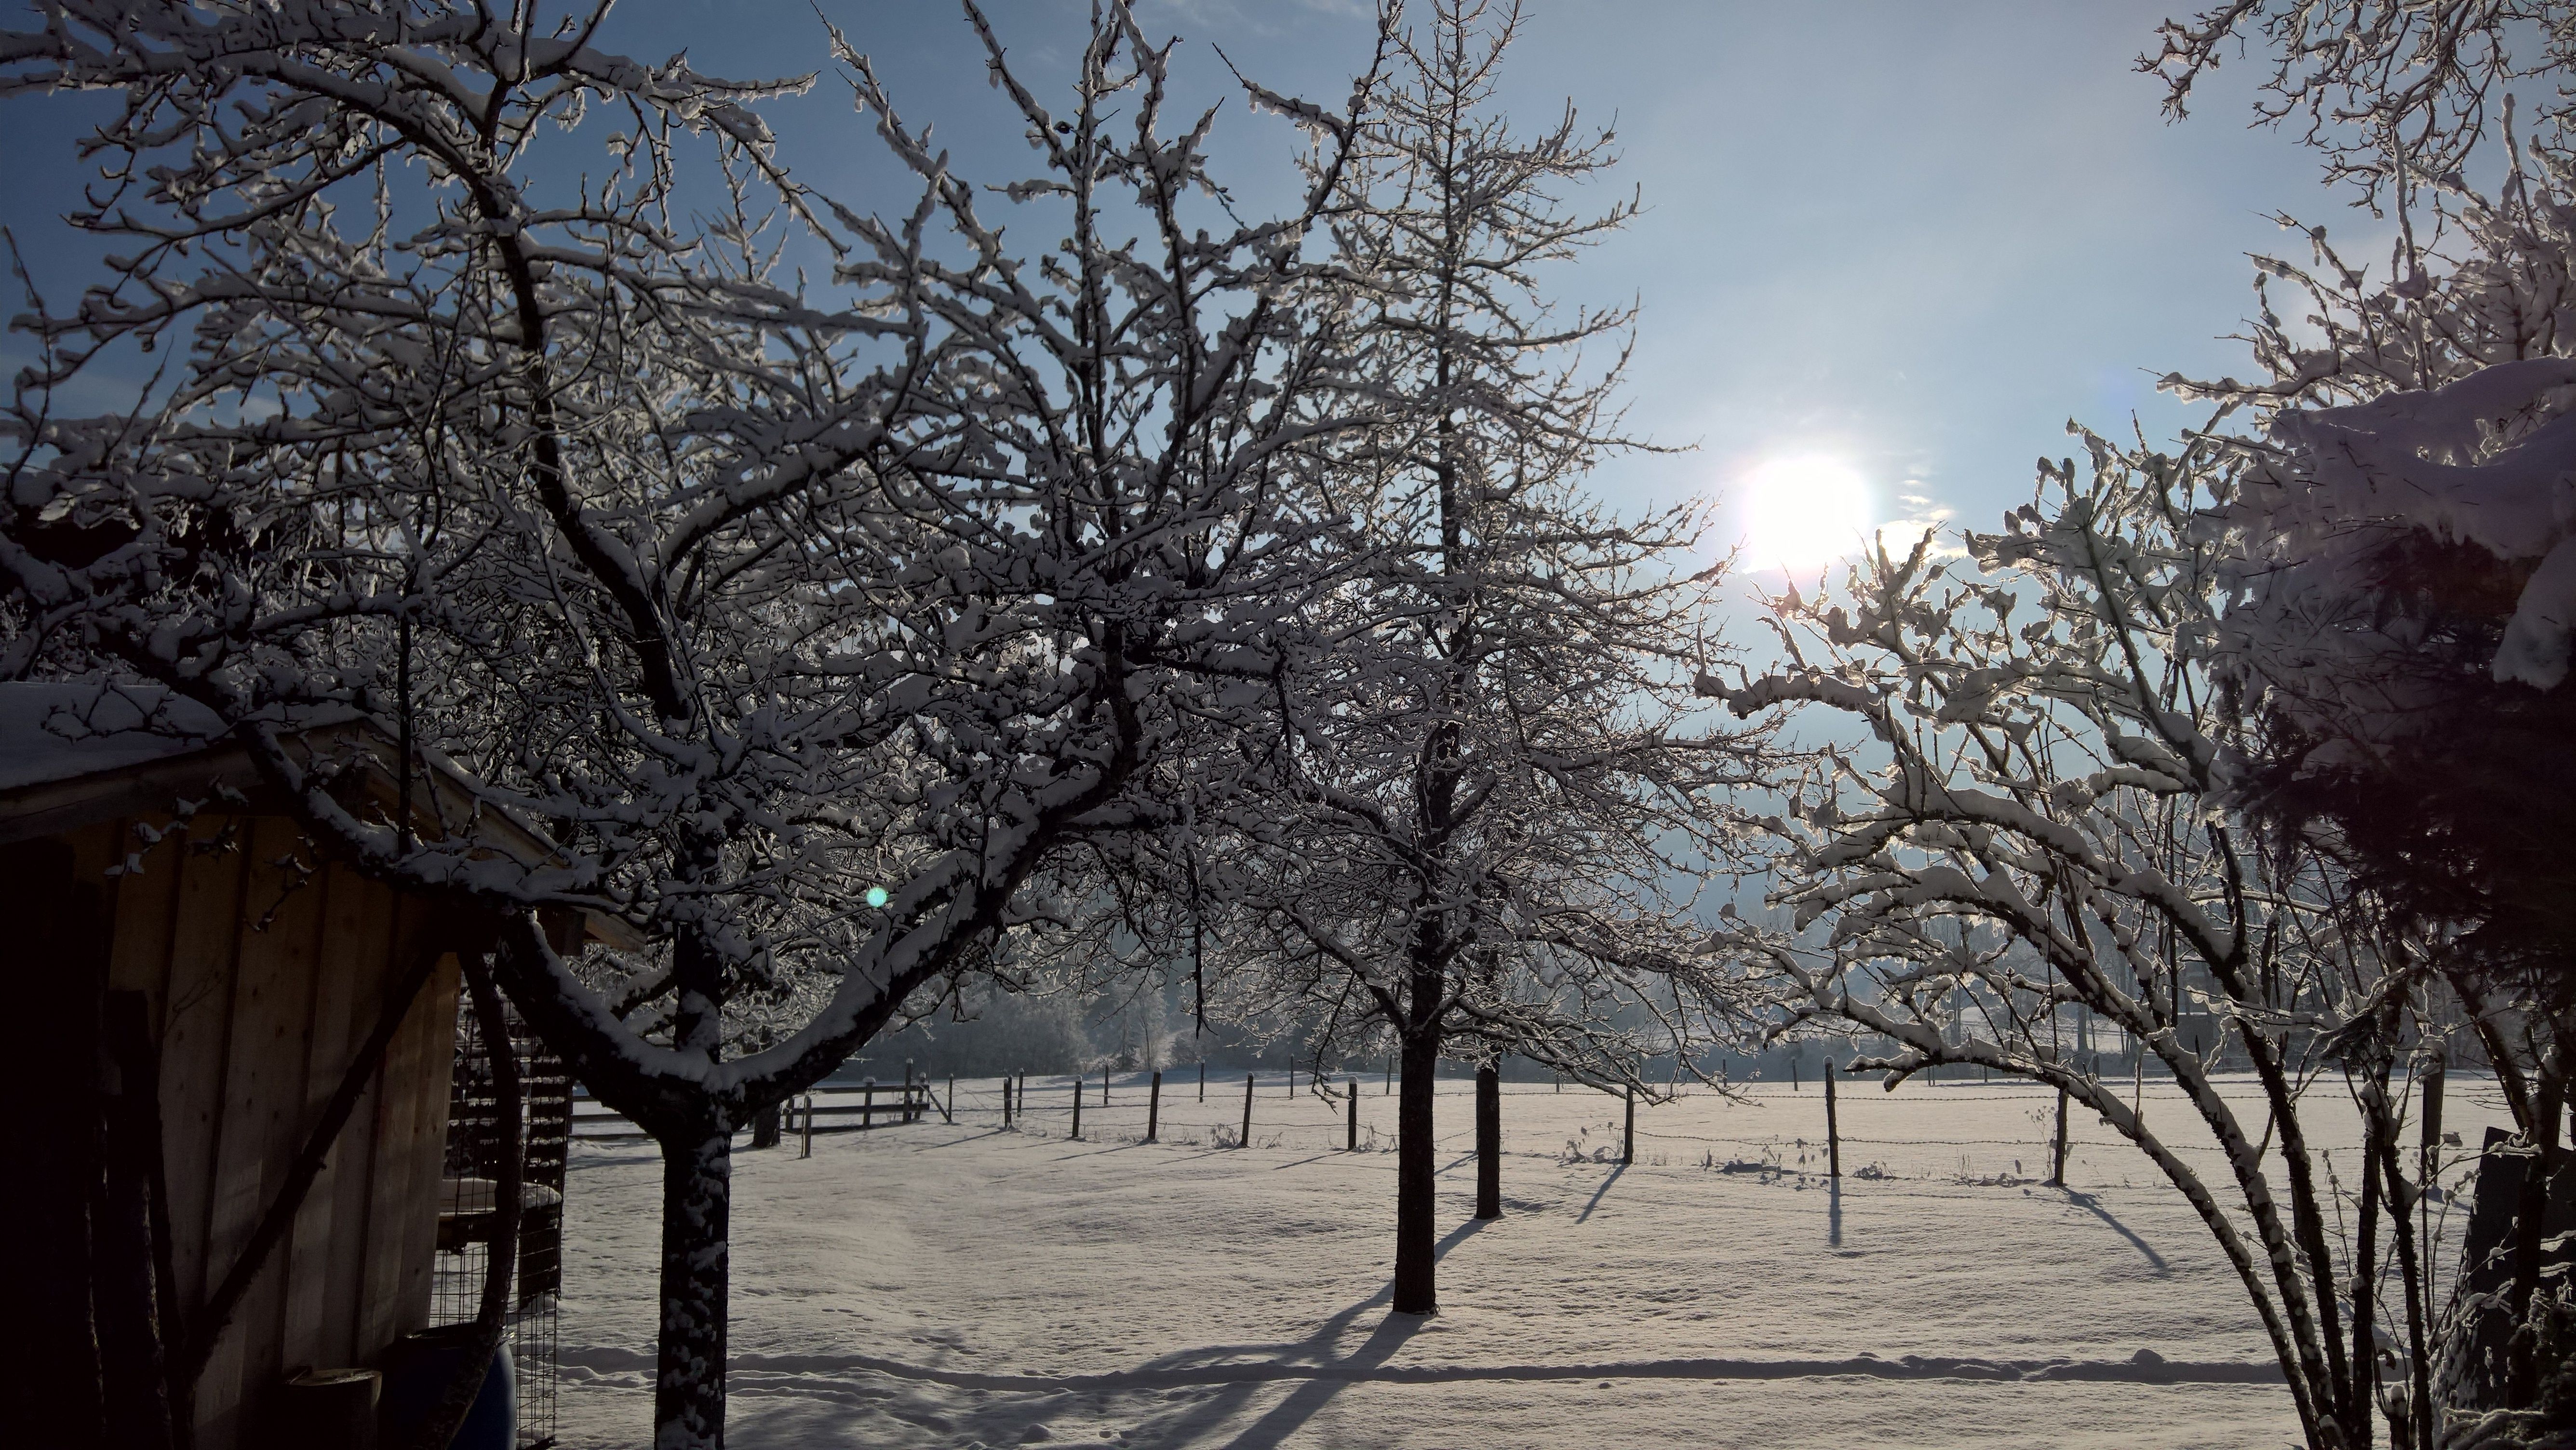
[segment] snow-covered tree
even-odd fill
[[[2259,33],[2273,54],[2263,115],[2302,122],[2333,173],[2398,222],[2390,268],[2375,281],[2311,229],[2312,265],[2262,259],[2253,349],[2264,379],[2166,383],[2221,404],[2217,420],[2171,455],[2087,437],[2091,468],[2045,467],[2041,500],[1969,542],[1977,572],[1952,579],[1922,554],[1865,564],[1842,600],[1783,601],[1792,667],[1726,691],[1740,710],[1807,702],[1855,715],[1874,736],[1804,784],[1780,824],[1799,927],[1826,922],[1825,941],[1736,929],[1728,945],[1759,954],[1798,1011],[1878,1034],[1894,1048],[1863,1064],[1901,1075],[1934,1062],[1973,1061],[2053,1084],[2139,1143],[2202,1212],[2264,1316],[2313,1445],[2365,1445],[2383,1412],[2400,1444],[2521,1433],[2540,1411],[2451,1416],[2461,1319],[2431,1299],[2435,1247],[2420,1230],[2421,1181],[2394,1147],[2410,1103],[2393,1064],[2461,1023],[2497,1067],[2536,1161],[2521,1219],[2529,1246],[2563,1108],[2564,951],[2556,949],[2565,789],[2567,604],[2555,580],[2576,493],[2564,423],[2569,279],[2565,93],[2544,94],[2537,122],[2517,131],[2512,96],[2564,74],[2575,9],[2509,1],[2245,0],[2163,29],[2173,110],[2232,42]],[[2225,1155],[2234,1201],[2195,1172],[2068,1040],[2070,1006],[2163,1063]],[[2339,1073],[2365,1123],[2363,1170],[2321,1184],[2299,1112],[2310,1074]],[[2208,1085],[2222,1059],[2254,1068],[2267,1122],[2258,1138]],[[2533,1403],[2538,1315],[2517,1343],[2512,1396]],[[2485,196],[2464,181],[2474,157],[2501,153],[2503,182]],[[2403,1317],[2403,1360],[2373,1353],[2373,1328]],[[2524,1319],[2537,1255],[2518,1262],[2511,1315]],[[2272,305],[2283,284],[2308,307],[2286,323]]]
[[[1840,714],[1868,738],[1825,751],[1772,825],[1784,847],[1774,899],[1794,912],[1791,930],[1732,924],[1717,939],[1772,987],[1790,1025],[1825,1023],[1877,1045],[1846,1064],[1895,1086],[1928,1066],[1969,1063],[2051,1086],[2135,1144],[2192,1204],[2235,1270],[2276,1351],[2311,1446],[2369,1446],[2376,1413],[2425,1436],[2432,1344],[2429,1255],[2416,1212],[2423,1174],[2397,1151],[2406,1084],[2392,1081],[2406,1034],[2443,990],[2435,942],[2402,930],[2305,842],[2269,840],[2226,815],[2221,761],[2244,737],[2208,662],[2219,624],[2221,552],[2197,533],[2197,516],[2227,469],[2208,443],[2171,456],[2088,436],[2089,462],[2046,466],[2041,494],[1995,534],[1966,534],[1973,566],[1881,551],[1851,571],[1843,590],[1776,602],[1785,666],[1758,678],[1703,684],[1749,715],[1803,707]],[[2362,1161],[2342,1164],[2339,1194],[2308,1125],[2323,1083],[2340,1081],[2366,1124]],[[2132,1086],[2152,1061],[2189,1103],[2190,1122],[2151,1122]],[[2260,1091],[2253,1105],[2221,1091],[2217,1073],[2250,1067]],[[2186,1157],[2205,1135],[2221,1157],[2215,1173]],[[2106,1026],[2128,1050],[2102,1061]]]
[[[2424,183],[2450,184],[2466,173],[2476,152],[2494,144],[2517,99],[2546,127],[2562,130],[2576,118],[2576,96],[2553,85],[2576,61],[2576,9],[2561,0],[2226,0],[2185,20],[2168,19],[2158,27],[2159,51],[2140,60],[2139,68],[2167,82],[2166,112],[2182,118],[2197,80],[2235,55],[2259,54],[2270,72],[2254,105],[2258,119],[2291,126],[2325,159],[2330,179],[2353,186],[2367,203],[2399,202]]]
[[[316,841],[364,871],[498,924],[497,973],[514,1001],[600,1097],[655,1135],[666,1158],[656,1443],[722,1443],[729,1134],[823,1074],[996,933],[1080,906],[1048,885],[1052,865],[1086,842],[1161,826],[1238,783],[1176,749],[1259,721],[1236,681],[1275,673],[1274,613],[1307,571],[1296,471],[1336,418],[1317,390],[1347,373],[1347,353],[1297,298],[1300,242],[1337,178],[1326,162],[1304,216],[1245,224],[1205,196],[1208,115],[1165,127],[1167,61],[1120,4],[1101,7],[1060,109],[1023,84],[980,15],[969,12],[1042,166],[995,196],[956,178],[852,49],[836,49],[865,120],[919,179],[918,204],[890,221],[831,202],[784,174],[756,105],[805,82],[740,84],[600,50],[605,4],[553,19],[535,5],[47,2],[0,40],[0,93],[103,92],[123,102],[89,142],[104,176],[72,223],[116,247],[108,276],[68,310],[22,322],[48,352],[15,393],[0,553],[0,677],[151,681],[217,712]],[[437,833],[341,787],[372,771],[398,784],[453,765],[470,779],[474,811],[511,814],[554,842],[543,859],[498,855],[460,819]],[[558,954],[538,915],[561,907],[622,919],[654,947],[634,957]],[[316,711],[380,718],[399,747],[356,757],[312,753],[294,731]],[[129,375],[160,367],[116,413],[69,416],[67,384]],[[999,207],[1053,247],[1016,250],[984,208]],[[1289,104],[1328,139],[1348,124]]]
[[[1516,1053],[1596,1084],[1635,1082],[1639,1058],[1673,1046],[1668,1031],[1642,1042],[1634,1014],[1680,1031],[1680,1004],[1714,1008],[1682,888],[1724,848],[1727,793],[1759,768],[1761,733],[1717,731],[1689,694],[1706,578],[1683,579],[1696,517],[1686,509],[1625,523],[1584,495],[1584,474],[1618,440],[1614,407],[1625,314],[1551,310],[1540,275],[1631,215],[1632,202],[1589,217],[1568,210],[1564,194],[1601,174],[1611,137],[1584,131],[1571,109],[1537,136],[1515,135],[1494,101],[1500,65],[1521,23],[1518,7],[1442,0],[1395,41],[1390,77],[1334,193],[1334,289],[1355,317],[1362,406],[1376,425],[1336,446],[1320,481],[1354,577],[1303,602],[1294,649],[1277,682],[1285,781],[1267,810],[1205,825],[1217,853],[1185,862],[1164,910],[1194,963],[1222,955],[1230,1011],[1282,1011],[1308,1028],[1318,1060],[1389,1041],[1401,1067],[1394,1309],[1435,1312],[1433,1074],[1443,1053],[1481,1062]],[[1582,355],[1586,343],[1610,349],[1607,365]]]
[[[2352,261],[2313,227],[2307,261],[2262,260],[2262,311],[2250,338],[2264,379],[2167,380],[2185,395],[2216,399],[2255,425],[2226,436],[2244,469],[2205,525],[2230,553],[2225,663],[2263,728],[2249,747],[2235,798],[2268,824],[2317,836],[2390,909],[2454,935],[2461,989],[2486,1002],[2487,1048],[2534,1164],[2521,1206],[2505,1316],[2517,1329],[2504,1373],[2479,1368],[2466,1398],[2526,1413],[2542,1390],[2538,1348],[2550,1312],[2576,1324],[2576,1305],[2539,1306],[2544,1186],[2557,1163],[2576,1047],[2576,879],[2562,842],[2576,823],[2576,776],[2564,744],[2576,731],[2576,688],[2566,684],[2576,621],[2576,123],[2576,7],[2550,0],[2456,0],[2434,5],[2279,0],[2236,5],[2169,30],[2161,64],[2178,100],[2226,41],[2260,30],[2269,46],[2271,112],[2305,114],[2307,138],[2396,230],[2384,268]],[[2297,308],[2286,322],[2271,305],[2277,287]]]

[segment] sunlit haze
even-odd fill
[[[1744,564],[1751,569],[1796,572],[1811,570],[1858,551],[1876,522],[1870,489],[1858,471],[1846,462],[1827,456],[1807,455],[1777,458],[1756,466],[1731,492],[1742,500]]]

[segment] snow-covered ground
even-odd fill
[[[817,1137],[811,1160],[786,1149],[736,1156],[730,1443],[742,1450],[814,1446],[1585,1446],[2285,1446],[2296,1423],[2251,1309],[2203,1227],[2136,1154],[2078,1112],[2069,1192],[2042,1184],[2050,1098],[2022,1085],[1912,1084],[1890,1096],[1854,1083],[1841,1095],[1845,1181],[1823,1179],[1823,1095],[1766,1085],[1742,1103],[1702,1094],[1639,1110],[1638,1162],[1617,1164],[1620,1103],[1595,1093],[1513,1084],[1505,1100],[1505,1217],[1473,1223],[1469,1084],[1442,1085],[1442,1314],[1425,1322],[1387,1312],[1394,1154],[1344,1151],[1344,1110],[1272,1075],[1254,1101],[1253,1147],[1232,1149],[1243,1081],[1167,1084],[1161,1143],[1143,1144],[1144,1090],[1122,1077],[1104,1111],[1093,1078],[1080,1141],[1069,1140],[1066,1080],[1031,1084],[1036,1121],[999,1132],[997,1084],[964,1084],[957,1121]],[[569,1195],[561,1428],[568,1447],[638,1446],[648,1440],[658,1165],[650,1144],[580,1148]],[[2448,1117],[2471,1149],[2503,1114],[2490,1089],[2454,1079]],[[1362,1078],[1362,1146],[1387,1144],[1394,1100]]]

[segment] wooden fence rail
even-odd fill
[[[945,1103],[927,1080],[909,1083],[820,1086],[784,1105],[783,1131],[819,1133],[862,1131],[879,1127],[920,1122],[933,1111],[949,1118],[954,1103]],[[584,1142],[642,1141],[650,1137],[623,1117],[595,1100],[583,1096],[574,1102],[571,1137]],[[811,1123],[804,1119],[810,1102]]]

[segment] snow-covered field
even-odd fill
[[[2021,1084],[1848,1085],[1840,1097],[1847,1176],[1838,1190],[1822,1177],[1823,1095],[1766,1085],[1742,1103],[1702,1094],[1639,1110],[1638,1162],[1617,1164],[1620,1103],[1595,1093],[1513,1084],[1505,1100],[1505,1217],[1473,1223],[1469,1084],[1442,1084],[1442,1314],[1424,1322],[1387,1312],[1395,1155],[1344,1151],[1344,1111],[1270,1075],[1256,1098],[1252,1148],[1232,1149],[1243,1081],[1167,1084],[1161,1143],[1143,1144],[1144,1090],[1122,1078],[1104,1112],[1094,1077],[1080,1141],[1069,1140],[1066,1080],[1031,1084],[1037,1121],[999,1132],[997,1084],[964,1084],[957,1121],[817,1137],[811,1160],[786,1149],[736,1156],[730,1443],[742,1450],[814,1446],[1612,1446],[2285,1446],[2296,1424],[2252,1311],[2201,1224],[2108,1130],[2078,1113],[2069,1192],[2042,1187],[2048,1098]],[[580,1148],[569,1195],[561,1428],[568,1447],[638,1446],[648,1440],[658,1165],[650,1144]],[[2448,1117],[2470,1147],[2503,1114],[2490,1089],[2454,1080]],[[1362,1146],[1387,1144],[1394,1100],[1362,1078]]]

